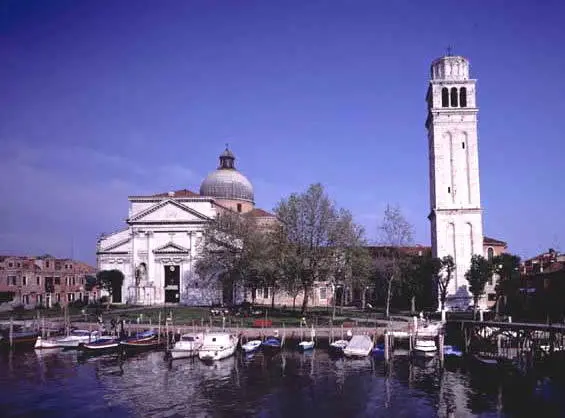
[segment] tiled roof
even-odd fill
[[[187,189],[183,189],[172,192],[174,193],[174,197],[199,197],[200,195]],[[152,195],[150,196],[153,197],[167,197],[169,196],[169,192],[163,192],[165,193],[160,193]]]
[[[484,236],[483,239],[483,244],[489,245],[506,246],[507,246],[507,243],[503,241]]]
[[[254,208],[254,209],[250,211],[245,213],[244,216],[255,217],[253,218],[262,217],[275,217],[275,215],[264,210],[259,208]]]

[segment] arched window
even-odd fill
[[[239,203],[237,205],[237,212],[240,213],[242,212],[242,205],[243,204]]]
[[[487,251],[487,258],[490,262],[494,257],[494,251],[492,247],[489,247]]]
[[[449,93],[447,88],[445,87],[443,88],[442,89],[442,107],[449,107]]]
[[[460,107],[466,107],[467,105],[467,92],[465,87],[461,87],[460,89],[459,96]]]
[[[458,107],[458,95],[457,88],[453,87],[451,89],[451,98],[450,96],[451,102],[451,107]]]

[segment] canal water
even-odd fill
[[[382,361],[370,359],[354,360],[330,358],[326,350],[319,349],[305,354],[289,350],[273,356],[264,356],[260,353],[248,358],[241,354],[210,365],[190,359],[166,361],[162,352],[142,353],[122,360],[115,355],[85,358],[75,351],[31,351],[0,354],[0,417],[15,417],[259,417],[324,418],[341,417],[565,417],[565,388],[554,382],[535,379],[525,379],[511,373],[484,369],[477,365],[462,363],[449,363],[442,369],[436,360],[412,362],[398,356],[388,370]]]

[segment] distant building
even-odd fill
[[[484,236],[483,239],[483,248],[484,252],[483,256],[490,261],[497,256],[507,252],[508,248],[506,242]],[[497,274],[493,274],[485,286],[485,291],[482,305],[483,307],[492,308],[496,302],[496,287],[499,277]]]
[[[128,197],[130,205],[125,229],[99,237],[97,248],[97,266],[100,271],[116,269],[122,272],[124,279],[122,285],[112,290],[113,302],[149,305],[168,303],[180,303],[188,305],[206,305],[239,302],[243,297],[244,291],[225,281],[198,277],[195,270],[196,261],[202,253],[203,235],[206,227],[218,214],[228,210],[250,218],[262,225],[267,225],[276,219],[273,214],[255,207],[253,185],[235,166],[235,155],[227,148],[219,157],[220,165],[203,180],[198,193],[185,189],[150,195]]]
[[[6,296],[13,295],[13,302],[28,307],[34,307],[38,306],[51,307],[56,304],[63,306],[69,303],[80,300],[86,302],[98,299],[100,295],[96,287],[88,292],[85,287],[87,277],[95,275],[95,268],[79,261],[68,259],[60,259],[49,256],[34,257],[20,256],[0,256],[0,292]],[[4,296],[3,301],[9,298]]]

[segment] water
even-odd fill
[[[325,417],[506,417],[565,417],[564,388],[550,382],[541,384],[512,375],[469,367],[465,363],[449,365],[442,371],[436,361],[412,363],[397,357],[387,375],[382,361],[331,359],[324,349],[305,354],[291,351],[265,358],[260,352],[250,358],[240,355],[209,365],[189,358],[168,363],[161,352],[146,353],[120,360],[115,355],[87,358],[74,351],[33,351],[0,354],[0,416],[5,417],[233,417]]]

